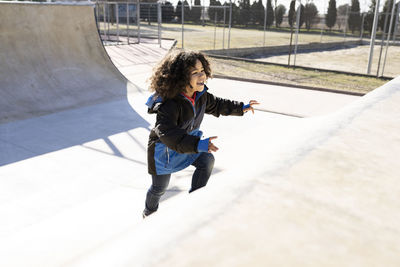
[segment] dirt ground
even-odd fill
[[[341,91],[365,94],[377,88],[387,82],[389,80],[372,77],[367,77],[354,75],[335,73],[327,71],[323,71],[307,70],[299,68],[291,68],[280,66],[251,62],[247,62],[240,60],[213,58],[212,57],[211,62],[214,74],[219,75],[260,80],[270,82],[290,84],[297,86],[307,86],[317,88],[331,89]]]
[[[299,53],[296,57],[296,65],[332,70],[336,70],[366,74],[369,56],[369,52],[370,48],[369,45],[364,45],[351,48],[319,52]],[[387,53],[386,63],[383,76],[395,77],[400,75],[400,46],[390,46]],[[371,75],[376,75],[377,71],[381,46],[379,45],[375,45],[371,70]],[[281,55],[279,56],[275,56],[263,58],[258,58],[257,60],[269,62],[287,64],[288,62],[288,55]],[[384,46],[382,50],[381,65],[378,75],[381,75],[386,51]],[[291,61],[293,65],[294,58],[292,54]]]
[[[282,31],[266,31],[264,44],[264,32],[260,30],[231,28],[230,38],[228,37],[228,28],[196,25],[187,24],[184,28],[184,45],[185,49],[204,50],[228,48],[228,38],[230,41],[230,48],[259,47],[264,46],[273,46],[288,45],[290,41],[290,33]],[[361,73],[366,75],[369,55],[369,45],[365,45],[352,48],[320,52],[302,53],[297,54],[296,59],[296,65],[313,67],[325,69]],[[300,44],[326,42],[332,42],[357,40],[359,39],[349,36],[343,36],[322,34],[319,32],[308,33],[303,31],[299,34],[298,43]],[[384,76],[393,77],[400,75],[400,46],[390,46],[388,50],[386,65],[384,69]],[[177,40],[177,48],[182,47],[182,27],[178,24],[162,24],[162,38],[171,38]],[[154,22],[152,25],[142,24],[140,29],[142,37],[151,36],[156,37],[158,28]],[[378,66],[379,57],[381,45],[375,45],[373,62],[372,63],[371,74],[376,75]],[[287,64],[288,60],[288,55],[281,55],[265,58],[260,58],[261,61],[273,62]],[[126,26],[120,25],[120,34],[126,34]],[[116,31],[116,25],[111,25],[110,29],[115,35]],[[137,29],[132,26],[130,36],[134,35]],[[382,55],[381,65],[383,65],[385,50],[383,48]],[[100,29],[104,30],[106,26],[100,23]],[[379,76],[383,72],[381,66]],[[290,62],[294,63],[294,56]]]
[[[184,48],[196,50],[227,49],[229,40],[229,48],[240,48],[255,47],[270,46],[289,45],[290,41],[290,32],[286,31],[275,31],[269,30],[265,32],[265,36],[263,30],[249,29],[232,28],[229,37],[229,31],[228,27],[219,27],[185,24],[184,29]],[[344,41],[343,36],[323,34],[321,36],[320,32],[308,33],[304,31],[299,34],[298,43],[301,44],[317,42],[333,42]],[[163,23],[161,35],[162,38],[169,38],[177,40],[177,47],[182,49],[182,26],[179,24],[173,24]],[[140,29],[142,38],[149,37],[158,38],[158,28],[156,24],[149,25],[142,23]],[[118,32],[122,35],[127,35],[126,26],[121,24]],[[130,32],[130,36],[137,35],[137,28],[131,25]],[[110,33],[116,35],[117,31],[116,24],[110,26]],[[102,33],[107,26],[100,22],[99,27]],[[347,36],[345,41],[355,40],[360,39]]]

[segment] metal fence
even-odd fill
[[[367,65],[368,54],[374,53],[374,67],[369,70],[372,74],[376,71],[376,76],[382,76],[387,57],[390,61],[386,69],[390,76],[395,76],[400,74],[399,29],[399,4],[392,21],[390,13],[380,13],[382,24],[377,33],[372,52],[368,47],[371,41],[371,32],[365,29],[368,22],[366,18],[372,14],[364,13],[360,15],[358,24],[349,27],[349,18],[353,13],[347,9],[345,14],[339,14],[333,27],[327,28],[324,14],[316,17],[306,25],[301,25],[299,9],[297,5],[292,27],[290,26],[288,16],[284,16],[280,24],[268,22],[268,14],[263,7],[261,11],[244,11],[231,3],[220,6],[211,6],[179,5],[139,2],[132,2],[128,1],[124,2],[97,1],[95,8],[98,28],[105,45],[139,43],[148,38],[156,39],[161,47],[164,39],[173,39],[177,41],[177,47],[205,51],[216,54],[251,58],[263,61],[285,64],[293,66],[314,66],[325,68],[364,73]],[[339,61],[359,61],[357,68],[347,66]],[[326,60],[323,53],[319,59],[318,54],[324,51],[332,51]],[[345,48],[349,51],[344,52],[337,55],[333,52]],[[392,22],[392,31],[387,30]]]
[[[154,38],[164,38],[177,39],[179,48],[200,49],[218,49],[273,46],[288,44],[289,39],[290,29],[287,16],[283,17],[279,27],[267,25],[267,12],[262,12],[263,18],[254,19],[258,14],[250,12],[245,14],[231,5],[219,6],[194,6],[186,5],[182,8],[168,4],[139,2],[133,3],[129,1],[123,2],[96,1],[97,24],[104,41],[139,42],[141,37]],[[327,28],[324,14],[314,18],[310,28],[306,29],[302,24],[296,34],[303,34],[305,38],[299,38],[303,43],[360,40],[369,40],[370,32],[365,31],[365,18],[369,13],[361,14],[359,24],[350,29],[348,25],[348,20],[352,13],[348,11],[345,15],[338,15],[335,25],[331,28]],[[388,27],[390,13],[381,13],[380,16],[384,17],[384,27],[378,32],[378,36],[384,37]],[[397,12],[395,22],[397,32],[391,35],[394,42],[398,36],[399,21]],[[247,40],[232,41],[232,37],[241,36],[244,32]],[[206,37],[203,42],[197,42],[197,38],[192,37]],[[293,31],[297,29],[297,19],[294,20]],[[128,38],[122,40],[118,38],[123,36]]]

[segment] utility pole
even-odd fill
[[[296,65],[296,59],[298,43],[298,37],[300,25],[301,8],[301,0],[297,0],[299,1],[298,11],[297,9],[296,27],[296,36],[295,43],[294,60],[294,68]]]
[[[263,45],[265,48],[265,39],[266,31],[267,15],[267,10],[268,0],[266,0],[265,12],[264,19],[264,32]]]
[[[229,20],[229,24],[228,39],[228,49],[230,49],[230,41],[231,31],[232,15],[232,0],[230,0],[230,7]]]
[[[375,42],[376,34],[378,23],[379,8],[380,4],[380,0],[376,0],[376,4],[375,8],[374,19],[371,37],[370,44],[369,58],[368,63],[367,70],[367,74],[370,74],[371,72],[371,67],[372,63],[374,46]]]
[[[184,0],[182,0],[181,3],[182,3],[181,8],[181,16],[182,32],[182,49],[184,49]]]
[[[383,76],[385,67],[387,54],[389,42],[390,42],[391,32],[394,20],[395,14],[396,1],[393,1],[393,4],[391,14],[390,26],[389,27],[387,39],[386,45],[386,49],[385,54],[384,61],[382,69],[382,73],[381,76]]]

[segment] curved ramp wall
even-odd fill
[[[99,103],[123,97],[127,95],[128,82],[116,68],[111,61],[100,40],[95,22],[94,5],[90,3],[76,4],[0,2],[0,123],[37,116],[77,107]]]

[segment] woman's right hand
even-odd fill
[[[217,139],[217,136],[214,136],[209,138],[208,151],[209,153],[213,152],[217,152],[219,148],[215,146],[212,142],[212,140]]]

